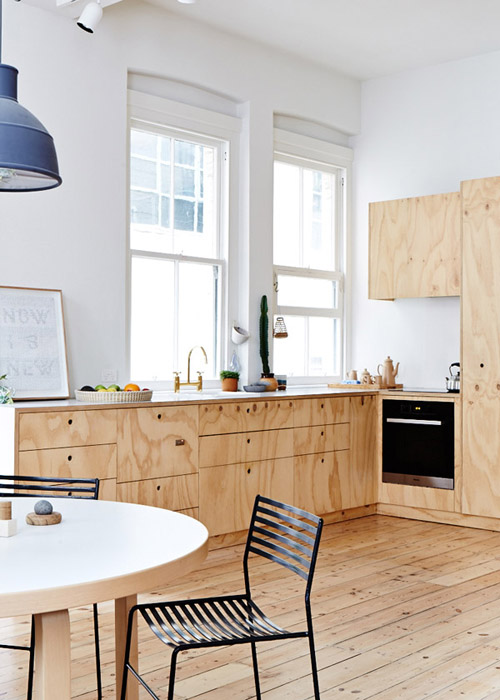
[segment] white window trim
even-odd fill
[[[228,347],[228,318],[232,318],[234,314],[233,302],[229,293],[229,267],[236,265],[233,239],[238,229],[238,184],[239,142],[241,130],[241,120],[230,116],[133,90],[128,90],[127,153],[126,201],[127,205],[126,228],[127,253],[126,306],[126,362],[129,378],[131,366],[131,262],[134,255],[161,257],[189,262],[208,262],[205,258],[199,260],[195,257],[175,254],[150,253],[130,249],[130,131],[134,124],[141,124],[149,130],[169,131],[183,132],[188,139],[190,134],[209,144],[225,142],[227,149],[221,149],[221,181],[219,185],[219,198],[224,190],[227,194],[227,206],[220,208],[220,227],[221,233],[216,258],[209,260],[215,265],[219,265],[223,273],[224,284],[221,289],[220,310],[221,311],[218,365],[222,368],[227,364]],[[173,381],[148,382],[152,389],[169,390],[173,388]],[[187,358],[181,358],[181,380],[185,380],[187,369]],[[205,380],[204,385],[208,388],[219,386],[218,380]]]
[[[336,260],[340,270],[332,272],[274,265],[273,270],[275,283],[277,274],[289,274],[327,279],[335,279],[339,281],[338,293],[339,308],[343,312],[338,314],[335,310],[311,309],[307,308],[278,306],[276,290],[273,296],[272,310],[274,315],[292,315],[334,317],[343,317],[341,347],[340,376],[300,376],[288,377],[289,384],[299,385],[308,384],[323,384],[330,381],[338,381],[343,377],[350,357],[350,322],[351,310],[350,293],[346,294],[345,283],[346,278],[350,289],[351,271],[351,186],[353,153],[352,149],[298,134],[274,128],[274,160],[285,162],[305,167],[317,165],[319,169],[337,173],[343,171],[339,184],[344,189],[342,198],[343,204],[342,211],[338,211],[340,229],[344,233],[336,242]]]

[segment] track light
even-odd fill
[[[103,11],[99,0],[90,2],[86,5],[77,23],[78,26],[86,32],[93,33],[95,28],[101,20],[103,13]]]

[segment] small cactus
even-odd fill
[[[263,374],[266,375],[270,374],[269,361],[269,333],[268,310],[267,296],[263,295],[261,299],[260,310],[261,310],[259,326],[260,338],[260,355],[262,362]]]

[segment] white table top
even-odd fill
[[[32,511],[37,498],[12,498],[13,518],[17,518],[18,534],[8,538],[0,537],[0,617],[20,614],[62,609],[150,590],[193,568],[206,557],[208,532],[203,524],[187,516],[163,509],[131,504],[102,501],[49,498],[55,510],[62,513],[62,523],[50,526],[30,526],[25,523],[25,515]]]

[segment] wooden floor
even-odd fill
[[[313,609],[322,700],[341,698],[388,700],[459,700],[500,700],[500,533],[376,516],[325,527],[313,592]],[[206,650],[180,655],[176,699],[219,700],[243,700],[253,697],[253,678],[249,648],[235,647],[223,650]],[[259,655],[264,700],[305,700],[313,697],[306,640],[261,644]],[[140,599],[177,598],[239,591],[241,587],[241,546],[211,552],[203,568],[165,591],[144,596]],[[300,579],[279,570],[277,579],[273,565],[258,559],[255,571],[255,589],[265,610],[285,627],[296,628],[301,624],[303,609]],[[91,608],[72,611],[73,699],[92,700],[95,696]],[[140,636],[140,667],[162,698],[166,697],[168,650],[144,628]],[[25,697],[26,653],[0,650],[0,700],[17,700]],[[103,604],[101,618],[105,698],[114,698],[113,653],[113,618],[111,604]],[[23,644],[29,627],[28,619],[0,620],[0,640]]]

